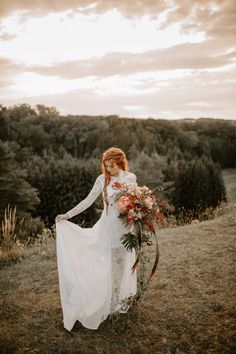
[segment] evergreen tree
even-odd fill
[[[143,150],[136,158],[130,161],[130,165],[131,169],[137,174],[138,180],[139,185],[146,185],[151,188],[155,188],[163,184],[164,175],[163,174],[163,170],[166,165],[166,161],[165,157],[160,155],[156,151],[149,155]]]
[[[221,202],[226,200],[226,192],[220,168],[211,160],[205,157],[199,159],[195,159],[190,162],[183,163],[174,185],[174,203],[178,211],[183,209],[187,212],[192,211],[195,217],[199,214],[197,213],[204,211],[208,207],[216,207]]]
[[[2,142],[0,139],[0,201],[1,199],[0,208],[0,218],[2,218],[4,214],[5,208],[6,210],[8,203],[12,208],[16,206],[17,214],[18,217],[28,216],[32,212],[34,211],[36,207],[39,202],[36,189],[31,187],[31,185],[26,181],[27,175],[26,171],[20,168],[15,158],[15,154],[9,142]]]
[[[64,213],[76,205],[87,196],[93,185],[97,176],[96,169],[90,171],[83,166],[78,159],[73,158],[70,154],[66,153],[58,159],[58,155],[50,151],[45,151],[42,157],[36,156],[29,162],[28,166],[29,176],[29,180],[32,185],[37,188],[39,192],[40,202],[36,210],[34,215],[40,215],[46,224],[50,226],[54,223],[56,214]],[[94,222],[95,208],[96,208],[94,204],[82,214],[78,215],[75,220],[79,222],[87,221],[85,225],[89,225]],[[91,164],[92,168],[95,164]],[[61,155],[61,150],[58,154]]]

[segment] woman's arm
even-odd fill
[[[78,204],[73,208],[66,213],[69,219],[70,218],[82,212],[92,205],[93,203],[98,197],[102,191],[103,185],[103,175],[99,175],[96,180],[93,187],[87,197]]]

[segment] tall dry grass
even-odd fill
[[[7,263],[11,263],[12,261],[16,261],[23,258],[23,246],[17,238],[15,233],[17,217],[16,214],[16,207],[12,208],[8,205],[4,213],[4,218],[3,218],[0,230],[0,262]]]
[[[187,225],[193,223],[193,224],[202,222],[203,221],[214,219],[214,218],[227,213],[229,212],[231,207],[229,203],[227,202],[222,202],[216,207],[209,207],[204,210],[198,210],[200,211],[192,210],[186,210],[183,208],[181,212],[177,215],[171,214],[171,213],[158,222],[158,227],[159,229],[166,228],[175,228],[179,226],[182,226]]]

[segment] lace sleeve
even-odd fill
[[[128,176],[126,178],[126,184],[129,185],[135,184],[137,179],[136,175],[133,173],[129,172]]]
[[[67,212],[67,215],[71,218],[76,215],[82,212],[92,205],[95,200],[96,200],[102,191],[103,184],[102,183],[102,179],[103,175],[99,175],[96,180],[93,187],[87,197],[83,200],[77,205],[73,208]]]

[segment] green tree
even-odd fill
[[[0,217],[2,218],[4,214],[4,211],[8,204],[12,207],[16,206],[17,212],[17,216],[20,217],[27,216],[34,211],[36,207],[39,203],[39,199],[37,195],[37,190],[30,185],[26,180],[27,176],[27,171],[20,168],[16,160],[14,151],[11,147],[10,142],[4,142],[0,141],[0,201],[1,199],[0,208]]]
[[[174,188],[174,203],[178,211],[185,209],[186,212],[192,211],[195,217],[199,214],[197,213],[204,211],[207,207],[211,207],[215,208],[221,202],[226,200],[226,192],[220,168],[211,160],[205,157],[199,159],[195,159],[190,162],[184,162],[175,181]]]
[[[87,167],[89,162],[82,164],[80,160],[73,158],[70,154],[59,152],[59,156],[51,151],[45,151],[42,157],[38,156],[34,156],[32,160],[28,163],[29,181],[39,192],[40,202],[33,216],[41,216],[45,223],[50,226],[54,223],[55,217],[58,214],[64,213],[72,208],[87,196],[93,185],[97,176],[97,170],[88,168]],[[85,222],[85,225],[92,225],[96,218],[96,207],[94,203],[91,207],[82,214],[78,215],[75,220],[79,222]],[[91,167],[96,165],[91,162]]]
[[[46,106],[41,104],[37,104],[36,107],[36,112],[38,115],[47,116],[59,116],[59,112],[57,108],[53,106],[49,107]]]
[[[163,176],[163,171],[166,166],[166,160],[164,156],[162,156],[155,152],[149,155],[143,151],[136,158],[130,161],[130,166],[131,170],[135,172],[137,176],[139,185],[146,185],[151,188],[155,188],[163,184],[164,174]]]

